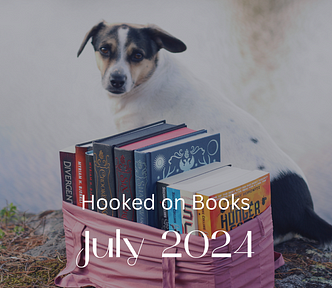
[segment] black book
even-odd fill
[[[122,146],[167,132],[177,128],[177,125],[169,124],[164,120],[118,134],[99,141],[99,140],[93,142],[93,155],[94,163],[95,183],[97,200],[96,200],[98,212],[113,216],[117,216],[117,210],[120,208],[122,199],[117,200],[116,190],[114,148],[117,146]]]

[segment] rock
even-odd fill
[[[288,288],[306,287],[311,288],[332,287],[332,255],[330,247],[322,247],[317,243],[301,237],[297,237],[293,239],[275,246],[275,251],[282,253],[285,261],[285,264],[276,270],[275,279],[275,288]]]
[[[66,253],[65,242],[65,238],[63,224],[63,216],[61,210],[49,210],[33,216],[26,222],[31,228],[35,229],[34,234],[37,235],[44,235],[46,239],[45,243],[41,246],[36,247],[30,250],[25,253],[32,256],[43,256],[55,258],[59,254],[64,256]]]

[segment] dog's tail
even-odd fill
[[[274,238],[277,239],[285,236],[289,233],[296,233],[310,239],[318,241],[322,244],[328,245],[332,245],[332,226],[316,214],[313,208],[313,203],[307,183],[302,177],[293,172],[288,171],[285,173],[280,173],[279,177],[276,178],[271,181],[271,191],[272,213],[274,229]]]
[[[297,227],[298,233],[307,238],[315,240],[321,243],[321,244],[330,245],[332,244],[332,225],[331,225],[317,215],[314,210],[306,206],[305,210],[302,224],[298,225]]]

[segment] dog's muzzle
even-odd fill
[[[122,88],[125,84],[127,79],[127,76],[125,75],[121,75],[115,74],[117,75],[111,75],[111,77],[110,82],[112,87],[116,89]]]
[[[114,94],[121,94],[126,92],[126,88],[127,76],[123,73],[122,73],[118,70],[116,70],[111,73],[109,77],[109,81],[107,89],[110,92]]]

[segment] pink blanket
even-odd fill
[[[63,201],[64,226],[66,239],[67,266],[55,279],[55,284],[62,287],[78,287],[90,285],[103,288],[108,287],[117,287],[121,288],[132,287],[162,287],[166,288],[181,287],[196,288],[221,287],[225,288],[230,287],[236,288],[243,287],[274,287],[274,270],[283,264],[282,256],[274,252],[273,246],[271,208],[269,208],[256,218],[229,232],[230,243],[222,248],[217,248],[225,244],[227,236],[223,235],[214,240],[204,241],[203,237],[180,235],[180,242],[176,245],[176,235],[172,232],[168,232],[166,239],[161,238],[165,231],[125,220],[103,215],[99,213],[83,209]],[[163,253],[180,253],[182,257],[162,257]],[[217,253],[228,253],[232,257],[211,257]],[[86,249],[86,237],[89,237],[89,244]],[[251,230],[251,238],[246,237]],[[87,248],[90,252],[85,255]],[[93,246],[97,247],[94,252]]]

